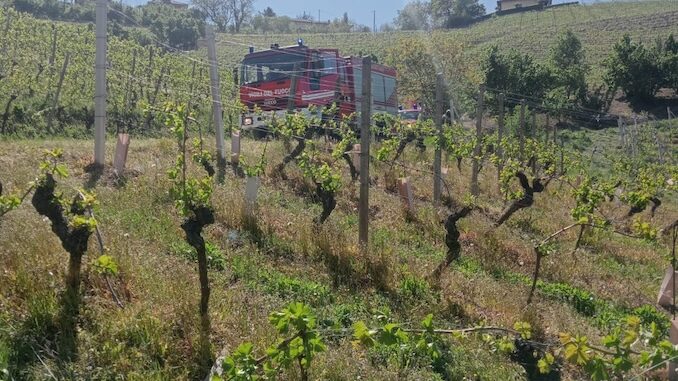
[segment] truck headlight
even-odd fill
[[[243,122],[245,126],[246,125],[252,125],[253,123],[253,118],[251,117],[245,117]]]

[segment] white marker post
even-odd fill
[[[236,166],[239,164],[240,148],[240,131],[238,130],[233,130],[231,137],[231,164]]]
[[[413,195],[411,184],[408,177],[400,178],[399,185],[399,194],[404,207],[410,212],[414,212],[414,208]]]
[[[256,202],[258,190],[260,186],[260,178],[257,176],[247,178],[246,186],[245,199],[247,213],[252,214],[256,206]]]
[[[360,170],[361,144],[354,144],[353,146],[353,150],[351,151],[351,155],[352,163],[355,169],[359,174]]]
[[[122,175],[124,170],[128,152],[130,142],[130,138],[129,134],[122,133],[118,135],[113,165],[115,171],[118,176]]]

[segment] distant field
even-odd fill
[[[485,48],[494,44],[532,54],[540,58],[546,57],[550,47],[560,32],[570,29],[578,35],[584,45],[589,63],[592,67],[592,79],[595,84],[603,77],[599,65],[609,54],[613,45],[626,33],[647,43],[652,43],[656,37],[678,32],[678,2],[669,0],[658,1],[619,2],[559,7],[544,11],[495,17],[465,29],[430,33],[426,32],[354,33],[328,34],[248,35],[219,35],[218,49],[224,63],[231,65],[239,61],[251,45],[258,49],[267,48],[273,43],[284,45],[293,44],[301,37],[308,46],[338,48],[344,54],[374,54],[382,58],[385,51],[398,38],[404,36],[419,36],[422,44],[432,44],[432,36],[445,36],[462,41],[467,45],[470,59],[477,60]],[[436,46],[429,46],[434,52]]]

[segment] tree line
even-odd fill
[[[565,31],[557,37],[544,60],[539,60],[531,54],[523,53],[518,50],[502,48],[498,45],[491,46],[481,55],[479,68],[463,53],[468,49],[463,43],[447,38],[445,34],[431,33],[430,44],[446,54],[438,55],[424,44],[418,42],[416,37],[402,36],[385,51],[384,62],[396,68],[399,74],[399,98],[416,100],[423,105],[425,113],[433,108],[433,91],[436,72],[443,71],[453,98],[454,108],[461,114],[474,112],[477,84],[483,83],[495,94],[502,92],[514,99],[525,99],[530,103],[546,110],[560,121],[570,120],[597,125],[605,124],[603,117],[614,99],[621,94],[634,106],[644,107],[662,91],[678,93],[678,45],[673,34],[659,39],[648,45],[624,35],[601,65],[604,80],[602,86],[595,86],[590,78],[591,67],[587,61],[583,46],[577,35],[571,31]],[[594,120],[596,111],[601,114],[601,120]]]
[[[337,18],[323,22],[316,20],[309,14],[300,15],[295,18],[277,15],[270,6],[260,12],[254,12],[254,0],[192,0],[191,6],[172,3],[168,0],[156,0],[147,4],[133,7],[117,2],[108,2],[109,33],[122,38],[131,39],[144,46],[160,43],[177,49],[188,50],[196,49],[199,38],[204,37],[205,24],[212,24],[219,33],[285,33],[308,32],[314,33],[359,32],[370,32],[371,28],[361,25],[350,19],[347,13]],[[0,4],[9,5],[18,11],[30,14],[36,17],[53,20],[88,23],[95,23],[95,1],[88,1],[68,3],[56,0],[0,0]],[[392,26],[388,25],[383,28],[390,31]]]
[[[478,0],[434,0],[428,1],[416,0],[406,4],[404,8],[398,12],[397,16],[394,21],[395,26],[401,30],[425,30],[445,28],[451,28],[467,26],[486,13],[484,5],[480,4]]]

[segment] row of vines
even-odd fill
[[[38,20],[9,8],[0,8],[0,118],[0,134],[24,136],[44,136],[52,134],[87,136],[92,133],[94,120],[94,76],[95,44],[94,24],[61,23]],[[206,120],[210,119],[208,63],[199,56],[179,51],[173,52],[159,42],[155,45],[141,46],[131,41],[108,36],[107,83],[109,130],[126,131],[150,135],[159,133],[163,122],[155,118],[163,103],[173,99],[192,100],[203,107],[198,114]],[[221,81],[223,85],[223,99],[233,99],[231,72],[223,69]],[[227,103],[224,107],[228,113],[234,106]]]
[[[494,178],[507,206],[500,215],[494,217],[499,227],[522,209],[530,207],[549,184],[562,183],[568,188],[574,203],[571,223],[533,245],[537,260],[529,302],[537,282],[540,259],[557,253],[556,238],[570,229],[580,228],[580,238],[585,229],[599,229],[644,240],[655,240],[676,227],[655,227],[643,216],[646,209],[651,217],[663,198],[675,191],[676,168],[673,164],[617,158],[607,176],[592,176],[584,156],[555,143],[548,132],[522,131],[518,118],[512,114],[504,119],[505,129],[500,139],[498,130],[480,137],[458,124],[445,125],[440,135],[429,120],[409,124],[386,117],[376,117],[374,134],[380,140],[370,160],[384,174],[386,190],[398,186],[387,183],[407,174],[408,168],[401,158],[407,146],[412,145],[423,151],[441,149],[449,159],[445,162],[461,168],[464,162],[476,160],[485,176]],[[630,316],[608,333],[601,346],[592,345],[586,337],[562,333],[558,342],[533,342],[530,324],[518,321],[512,328],[481,326],[462,329],[435,328],[433,316],[427,317],[420,327],[411,327],[391,321],[386,315],[376,320],[381,324],[372,327],[363,322],[355,323],[352,329],[330,330],[317,328],[313,311],[303,304],[292,303],[287,309],[271,314],[270,320],[282,337],[259,357],[251,344],[245,343],[223,361],[223,374],[213,377],[232,380],[273,379],[285,369],[296,367],[305,380],[314,356],[339,337],[349,338],[366,347],[380,346],[399,354],[404,366],[413,361],[424,361],[432,366],[445,361],[446,351],[453,342],[467,338],[481,339],[490,349],[516,356],[529,356],[540,373],[550,373],[565,361],[578,365],[594,380],[612,379],[660,365],[677,354],[676,350],[666,339],[666,324]],[[285,179],[291,163],[316,190],[315,200],[322,204],[322,212],[313,222],[319,226],[332,216],[339,188],[353,184],[342,183],[344,162],[352,180],[360,170],[354,166],[352,147],[357,140],[350,118],[337,118],[335,109],[318,110],[318,118],[307,118],[300,114],[291,114],[274,120],[266,133],[283,141],[289,152],[275,167],[274,174]],[[184,219],[182,226],[188,243],[196,249],[200,276],[202,330],[210,332],[208,262],[202,230],[215,221],[210,195],[217,184],[212,165],[214,158],[203,147],[201,126],[195,122],[193,111],[183,105],[167,103],[162,110],[163,122],[176,137],[178,153],[175,166],[168,174],[173,183],[170,193]],[[76,338],[75,318],[79,309],[79,280],[80,264],[90,236],[97,226],[91,211],[96,203],[94,194],[75,189],[72,201],[56,190],[56,178],[67,176],[67,169],[60,162],[62,152],[46,152],[37,180],[22,191],[6,192],[0,195],[0,215],[17,208],[32,191],[32,202],[37,211],[51,220],[53,230],[70,256],[63,326],[69,340],[62,348],[73,348]],[[442,202],[449,213],[443,224],[446,231],[447,256],[431,275],[430,281],[435,282],[448,267],[462,256],[457,222],[472,213],[486,213],[481,197],[453,195],[448,190]],[[257,163],[233,162],[236,176],[264,176],[267,162],[265,151]],[[625,215],[614,217],[603,214],[604,203],[620,202],[628,206]],[[99,261],[109,268],[116,267],[109,257]],[[325,135],[325,141],[315,138],[318,132]],[[206,333],[205,351],[210,348]]]

